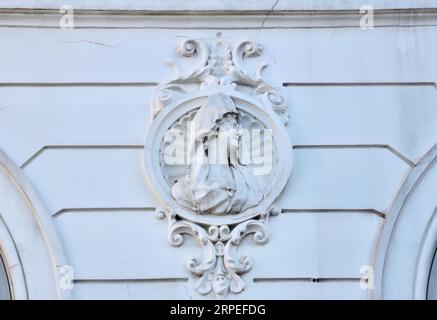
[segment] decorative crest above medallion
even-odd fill
[[[185,40],[178,47],[178,53],[183,57],[197,59],[199,63],[192,71],[161,84],[152,97],[152,121],[145,144],[145,164],[148,183],[161,205],[157,212],[159,218],[167,217],[169,242],[176,247],[183,244],[185,235],[190,235],[198,240],[203,249],[203,259],[190,259],[186,267],[198,279],[195,288],[201,294],[214,293],[219,299],[230,293],[238,294],[246,288],[242,275],[250,270],[252,264],[249,257],[238,257],[237,249],[244,237],[251,237],[256,244],[263,244],[268,240],[267,227],[269,217],[280,213],[274,202],[284,188],[291,173],[292,165],[292,146],[286,126],[288,121],[288,113],[282,93],[264,80],[261,74],[267,64],[261,64],[253,74],[244,67],[244,60],[261,55],[263,47],[251,41],[245,41],[235,46],[220,37],[208,44],[196,39]]]
[[[218,38],[209,46],[201,41],[194,39],[190,39],[183,41],[178,45],[177,50],[180,56],[197,58],[199,62],[197,66],[190,72],[184,75],[178,75],[173,79],[162,84],[158,88],[152,99],[152,116],[155,117],[164,108],[172,102],[190,93],[214,86],[231,87],[238,91],[247,92],[251,95],[261,100],[270,108],[279,115],[284,124],[288,124],[288,113],[282,93],[264,80],[261,74],[263,70],[268,66],[265,63],[261,64],[253,75],[244,69],[243,64],[245,59],[261,56],[263,49],[261,45],[251,41],[244,41],[240,43],[233,48],[231,43],[223,39]]]

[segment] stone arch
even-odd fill
[[[68,298],[70,294],[68,290],[61,290],[58,269],[63,265],[67,264],[62,246],[54,224],[52,218],[44,207],[18,167],[0,150],[0,252],[4,265],[10,288],[11,299],[57,299]]]
[[[8,280],[5,269],[4,268],[4,264],[0,255],[0,300],[10,300],[11,296],[10,295],[10,289]]]
[[[437,300],[437,248],[434,254],[434,256],[433,263],[431,268],[431,272],[428,283],[427,294],[427,299],[433,300]]]
[[[372,297],[378,299],[426,299],[428,295],[428,284],[437,243],[437,145],[435,145],[419,162],[412,170],[405,180],[393,203],[381,233],[376,251],[375,262],[375,289]]]

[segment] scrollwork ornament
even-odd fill
[[[194,288],[201,294],[206,295],[213,291],[217,299],[225,298],[229,293],[237,294],[245,290],[246,286],[242,276],[250,270],[252,266],[252,262],[249,256],[238,256],[238,248],[244,238],[250,237],[255,244],[260,245],[265,244],[268,240],[268,221],[270,216],[275,216],[280,213],[280,209],[273,205],[269,210],[260,214],[258,217],[245,221],[234,226],[225,225],[204,227],[179,217],[169,208],[157,209],[156,216],[160,219],[166,218],[168,223],[168,230],[167,237],[171,245],[178,247],[184,243],[184,236],[190,236],[197,240],[203,250],[203,256],[200,258],[193,258],[189,259],[186,265],[189,272],[198,278]]]
[[[152,117],[156,117],[159,112],[171,103],[178,100],[185,94],[209,87],[214,86],[230,87],[238,91],[244,87],[252,87],[256,98],[261,100],[266,107],[271,109],[278,114],[285,125],[288,121],[288,113],[285,106],[284,99],[281,92],[267,83],[262,76],[262,71],[269,65],[265,63],[261,63],[253,75],[244,68],[244,60],[261,56],[263,52],[263,47],[258,43],[251,41],[244,41],[234,46],[229,42],[222,38],[218,38],[209,45],[200,40],[194,39],[187,39],[178,44],[177,48],[177,52],[181,57],[193,59],[198,59],[198,64],[191,71],[183,75],[178,74],[175,78],[168,81],[159,86],[152,97]]]
[[[152,119],[144,147],[145,176],[149,187],[159,203],[156,213],[158,218],[167,220],[167,240],[173,247],[181,247],[188,236],[194,238],[202,250],[201,256],[187,259],[186,268],[195,279],[195,290],[202,295],[214,294],[220,300],[228,295],[241,293],[247,287],[244,278],[255,262],[250,257],[239,255],[239,249],[245,238],[258,245],[264,245],[269,239],[268,226],[270,217],[278,215],[281,211],[274,204],[288,182],[293,165],[292,145],[287,126],[289,116],[284,97],[280,89],[273,86],[264,79],[263,71],[268,65],[262,62],[254,69],[249,61],[257,63],[263,54],[263,46],[251,40],[233,44],[222,36],[214,40],[184,39],[176,48],[181,60],[188,59],[193,61],[196,66],[183,75],[177,72],[174,77],[158,86],[151,100]]]

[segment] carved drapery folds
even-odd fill
[[[145,161],[147,182],[161,204],[157,212],[158,218],[168,218],[168,240],[172,246],[183,245],[184,236],[191,236],[198,240],[203,250],[203,258],[188,260],[187,270],[197,278],[195,289],[203,296],[212,292],[220,299],[230,293],[237,294],[246,288],[242,275],[249,271],[252,265],[249,256],[238,257],[237,250],[243,239],[248,237],[258,244],[264,244],[268,238],[267,228],[269,217],[280,214],[280,210],[273,204],[286,185],[292,169],[292,146],[286,126],[288,122],[288,112],[281,91],[265,81],[261,73],[267,65],[262,62],[254,72],[245,67],[245,60],[260,56],[262,52],[262,46],[248,40],[235,45],[220,37],[208,43],[193,38],[183,41],[176,47],[180,56],[196,60],[198,64],[186,74],[176,76],[158,87],[152,98],[152,122],[145,144]]]

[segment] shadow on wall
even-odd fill
[[[2,259],[0,255],[0,300],[10,300],[11,298],[9,284],[6,272],[4,266],[3,260]]]

